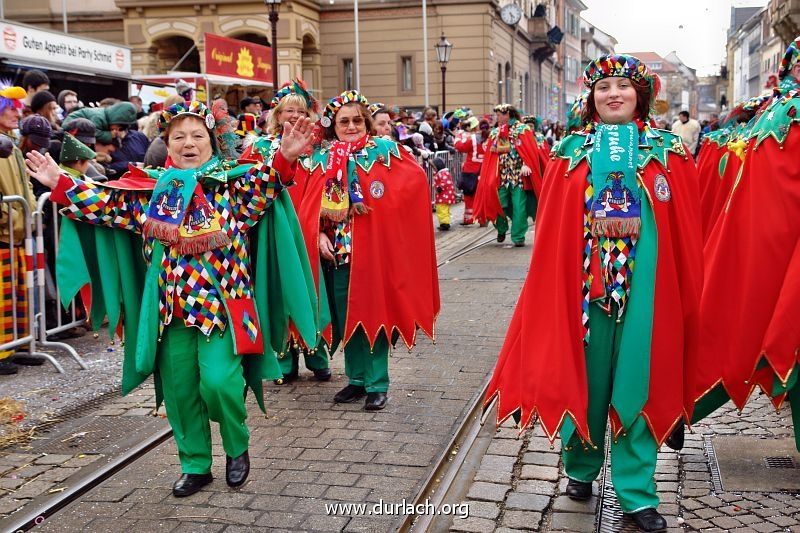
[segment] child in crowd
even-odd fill
[[[436,212],[439,223],[439,230],[447,232],[450,228],[450,205],[455,204],[455,192],[454,183],[450,172],[442,159],[437,157],[433,161],[436,172],[434,177]]]

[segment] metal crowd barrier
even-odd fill
[[[456,190],[457,200],[460,200],[462,195],[457,183],[460,173],[463,160],[465,154],[458,152],[453,153],[446,151],[436,151],[425,160],[420,159],[420,163],[426,173],[428,179],[431,201],[435,205],[435,196],[434,177],[436,170],[433,161],[436,158],[440,158],[444,161],[446,166],[449,170],[453,178]]]
[[[65,321],[62,316],[61,294],[57,283],[54,283],[56,303],[56,323],[52,325],[47,325],[46,306],[46,266],[44,250],[44,240],[45,218],[47,218],[47,205],[52,206],[48,222],[52,227],[54,238],[54,252],[56,257],[58,253],[58,239],[60,223],[60,217],[57,206],[51,205],[49,192],[40,196],[37,202],[37,209],[33,216],[36,229],[36,275],[38,291],[38,310],[36,314],[36,324],[37,342],[43,346],[62,349],[67,351],[82,369],[87,369],[86,364],[73,347],[68,344],[49,340],[48,337],[68,330],[86,323],[86,318],[78,318],[76,299],[73,299],[67,312],[69,318]],[[63,372],[63,368],[50,358],[59,372]]]
[[[7,291],[5,286],[1,288],[10,295],[12,335],[11,340],[0,344],[0,351],[15,351],[27,345],[27,354],[42,357],[51,363],[59,373],[64,373],[64,367],[50,354],[36,350],[38,346],[59,348],[67,351],[83,370],[87,365],[74,349],[67,344],[48,340],[48,336],[85,323],[85,319],[80,320],[76,318],[76,305],[72,302],[69,323],[63,323],[59,312],[57,326],[48,329],[46,322],[46,301],[45,288],[46,268],[44,250],[44,208],[49,202],[49,192],[38,199],[36,212],[31,213],[30,206],[24,197],[16,195],[3,196],[0,200],[6,206],[8,215],[9,254],[11,290]],[[22,317],[18,316],[18,297],[16,289],[21,275],[16,260],[19,253],[19,246],[13,242],[14,228],[13,216],[9,215],[15,206],[11,204],[18,204],[24,214],[25,238],[24,242],[25,262],[25,279],[26,295],[28,303],[26,312],[27,326],[21,335],[19,324]],[[58,211],[53,209],[52,221],[54,234],[58,236]],[[35,225],[35,240],[32,229]],[[60,303],[56,304],[60,311]],[[34,256],[34,244],[36,251]]]

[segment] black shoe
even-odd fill
[[[439,229],[441,231],[446,231],[450,230],[450,224],[440,224]]]
[[[44,363],[45,359],[42,357],[25,354],[23,355],[16,355],[10,360],[15,364],[26,366],[40,366]]]
[[[566,495],[571,499],[577,501],[586,501],[590,499],[592,495],[592,482],[583,482],[571,479],[569,479],[565,492]]]
[[[685,427],[682,421],[672,432],[666,440],[665,443],[668,447],[674,450],[678,451],[682,449],[684,445]]]
[[[364,409],[368,411],[375,411],[384,409],[387,403],[388,399],[386,393],[382,392],[371,392],[367,394]]]
[[[250,466],[249,454],[247,450],[244,453],[234,459],[226,455],[226,481],[229,487],[237,487],[243,484],[246,480],[249,474]]]
[[[463,221],[459,223],[461,224],[459,225],[466,226],[470,226],[474,224],[474,221],[471,222]]]
[[[504,242],[506,238],[506,234],[498,234],[497,238],[497,242],[500,243]]]
[[[19,373],[17,367],[13,364],[7,361],[0,361],[0,375],[11,375]]]
[[[523,247],[525,246],[525,242],[523,241],[521,242],[514,242],[514,246],[517,247]]]
[[[334,397],[334,403],[351,403],[363,397],[366,393],[366,389],[362,386],[349,384],[338,392]]]
[[[627,514],[634,522],[640,531],[649,532],[661,532],[666,531],[667,527],[666,520],[660,515],[656,509],[652,508],[647,508],[634,513]]]
[[[212,482],[213,478],[211,473],[205,474],[184,474],[173,484],[173,495],[176,497],[187,497],[199,491],[206,485]]]
[[[332,374],[330,368],[326,368],[322,369],[313,369],[312,371],[316,380],[321,381],[330,381]]]

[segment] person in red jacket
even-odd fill
[[[351,89],[328,101],[320,119],[322,141],[309,158],[297,166],[297,178],[306,184],[298,213],[320,298],[320,316],[330,316],[330,327],[321,328],[323,338],[333,354],[340,343],[344,346],[345,370],[349,383],[333,397],[335,403],[352,403],[366,396],[364,410],[381,410],[386,406],[389,383],[389,353],[391,345],[400,338],[409,349],[414,345],[418,330],[432,338],[440,306],[429,189],[426,175],[413,156],[392,140],[376,137],[366,97]]]
[[[472,225],[475,220],[473,216],[473,204],[484,155],[484,145],[489,132],[489,124],[485,121],[481,122],[475,117],[471,117],[462,123],[464,128],[457,136],[454,142],[455,149],[465,155],[461,170],[461,174],[458,184],[462,192],[464,201],[464,215],[461,225]]]
[[[535,216],[534,199],[530,195],[536,198],[541,190],[542,179],[538,145],[531,126],[521,122],[518,110],[509,104],[502,104],[495,107],[497,115],[497,127],[492,130],[487,141],[486,156],[481,169],[481,175],[475,198],[475,215],[480,220],[490,220],[494,223],[498,233],[497,242],[504,242],[510,226],[511,239],[515,246],[520,247],[524,246],[528,223],[527,218]]]
[[[590,91],[584,111],[584,128],[562,140],[551,156],[543,182],[531,265],[487,392],[486,407],[496,399],[498,421],[514,415],[525,429],[537,418],[551,441],[561,428],[564,468],[569,479],[565,495],[578,501],[591,498],[592,485],[603,467],[607,423],[610,418],[612,481],[622,510],[644,531],[665,531],[666,522],[657,510],[659,502],[654,478],[658,448],[686,416],[684,397],[684,363],[694,361],[701,285],[703,272],[698,187],[695,165],[678,135],[648,127],[649,112],[659,90],[658,77],[634,56],[601,56],[586,67],[583,81]]]

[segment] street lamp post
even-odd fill
[[[271,24],[271,38],[272,60],[272,73],[273,91],[278,91],[278,71],[277,48],[277,24],[279,17],[278,12],[281,0],[264,0],[265,4],[269,10],[269,20]]]
[[[453,46],[445,37],[443,32],[439,41],[434,45],[442,74],[442,106],[441,115],[445,114],[446,108],[446,66],[449,60]]]

